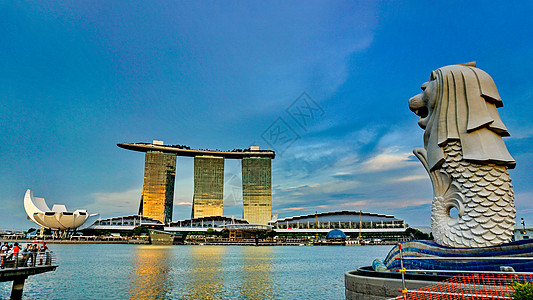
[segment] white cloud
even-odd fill
[[[428,175],[412,175],[410,176],[405,176],[391,179],[389,182],[394,183],[399,183],[416,181],[423,180],[429,180],[429,179]]]
[[[335,156],[340,155],[350,150],[345,147],[341,147],[337,145],[332,145],[331,141],[327,143],[321,141],[319,142],[310,142],[305,144],[297,145],[293,146],[288,154],[292,156],[291,159],[296,159],[310,162],[317,161],[330,158]]]
[[[337,180],[327,181],[327,182],[304,185],[295,186],[284,188],[279,188],[279,190],[286,192],[293,196],[310,195],[325,194],[336,193],[340,193],[344,191],[352,189],[358,186],[359,182],[354,180],[349,181]]]
[[[316,210],[317,208],[322,209],[326,209],[330,207],[329,205],[318,205],[316,206],[296,206],[285,208],[280,209],[277,211],[286,212],[303,211]]]
[[[138,211],[141,194],[141,189],[137,188],[119,192],[111,192],[107,193],[101,192],[92,194],[91,196],[94,200],[94,202],[87,206],[87,210],[92,213],[98,213],[103,216],[115,216],[131,214],[136,214]]]
[[[363,206],[367,206],[369,202],[368,200],[357,200],[359,201],[346,202],[341,204],[340,206],[355,208],[357,208]]]
[[[432,203],[432,199],[414,199],[412,200],[404,200],[398,201],[400,200],[394,200],[382,202],[380,202],[378,206],[380,207],[399,208],[414,207],[423,205],[430,204]]]
[[[345,202],[339,206],[355,209],[360,209],[364,206],[364,209],[389,208],[399,208],[414,207],[422,205],[430,204],[432,201],[432,199],[423,199],[403,200],[399,200],[381,201],[377,199],[366,199],[362,200],[355,201],[349,202]]]
[[[416,163],[409,158],[413,155],[409,152],[401,153],[395,153],[397,150],[393,148],[388,148],[390,149],[386,149],[384,153],[379,154],[364,162],[362,165],[365,171],[372,172],[391,170],[404,168],[412,165]]]
[[[525,139],[529,138],[533,136],[533,128],[526,126],[523,126],[519,127],[512,132],[511,139],[516,140]]]
[[[372,124],[350,132],[338,139],[328,139],[328,144],[322,139],[310,139],[291,148],[277,164],[275,172],[279,185],[275,186],[273,201],[281,206],[279,213],[289,214],[293,211],[314,211],[318,207],[311,204],[328,204],[322,209],[339,210],[343,209],[373,211],[387,211],[412,207],[417,207],[431,203],[431,186],[429,179],[422,166],[414,157],[409,143],[398,128],[387,128]],[[404,187],[412,183],[420,185],[420,189],[408,189]]]
[[[371,125],[367,125],[366,127],[357,130],[348,135],[348,139],[353,141],[357,145],[363,145],[368,144],[375,141],[378,137],[380,131],[383,130],[384,125],[380,125],[372,124]]]

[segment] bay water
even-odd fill
[[[370,265],[375,258],[383,259],[393,246],[227,246],[193,245],[160,246],[154,245],[101,244],[48,244],[49,248],[54,252],[59,266],[56,271],[32,276],[27,279],[24,289],[24,299],[344,299],[344,272],[366,265]],[[0,299],[9,299],[12,282],[2,282],[0,286]]]

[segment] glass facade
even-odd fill
[[[196,156],[194,159],[194,194],[192,212],[192,218],[198,218],[212,216],[222,216],[223,210],[223,194],[224,172],[224,157],[202,156]]]
[[[139,211],[143,216],[155,219],[167,223],[171,221],[172,217],[174,190],[176,163],[177,154],[165,153],[149,151],[145,155],[145,163],[144,182]]]
[[[250,224],[262,224],[266,225],[271,218],[271,158],[246,157],[242,159],[242,179],[243,201],[243,219],[247,220]]]

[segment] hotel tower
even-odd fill
[[[275,158],[275,152],[270,150],[259,150],[258,146],[253,146],[248,149],[237,149],[230,151],[208,150],[199,150],[180,145],[166,145],[161,141],[154,140],[151,144],[145,143],[117,144],[122,148],[145,153],[144,182],[139,210],[139,214],[168,223],[172,220],[173,201],[177,156],[194,157],[194,193],[191,214],[192,218],[198,218],[223,215],[224,159],[242,159],[243,218],[251,224],[259,224],[266,225],[271,218],[271,160]]]

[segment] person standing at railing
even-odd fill
[[[6,253],[6,258],[7,260],[11,260],[13,257],[13,255],[14,247],[8,244],[8,249]]]
[[[19,263],[19,259],[20,247],[18,243],[19,242],[15,242],[13,247],[12,250],[12,256],[14,261],[15,267],[18,267]]]
[[[40,262],[41,266],[43,263],[43,258],[47,257],[45,262],[48,266],[51,262],[50,253],[46,252],[47,250],[51,252],[53,252],[47,247],[45,242],[43,242],[42,245],[39,250]]]
[[[30,245],[29,249],[31,260],[31,264],[28,263],[28,266],[30,266],[34,267],[36,265],[36,261],[38,250],[38,245],[36,244],[32,244],[34,245]]]
[[[8,249],[9,249],[8,243],[6,241],[0,249],[1,260],[0,267],[0,268],[4,268],[4,266]]]
[[[22,252],[22,265],[25,266],[29,266],[28,263],[31,257],[31,244],[26,244]]]

